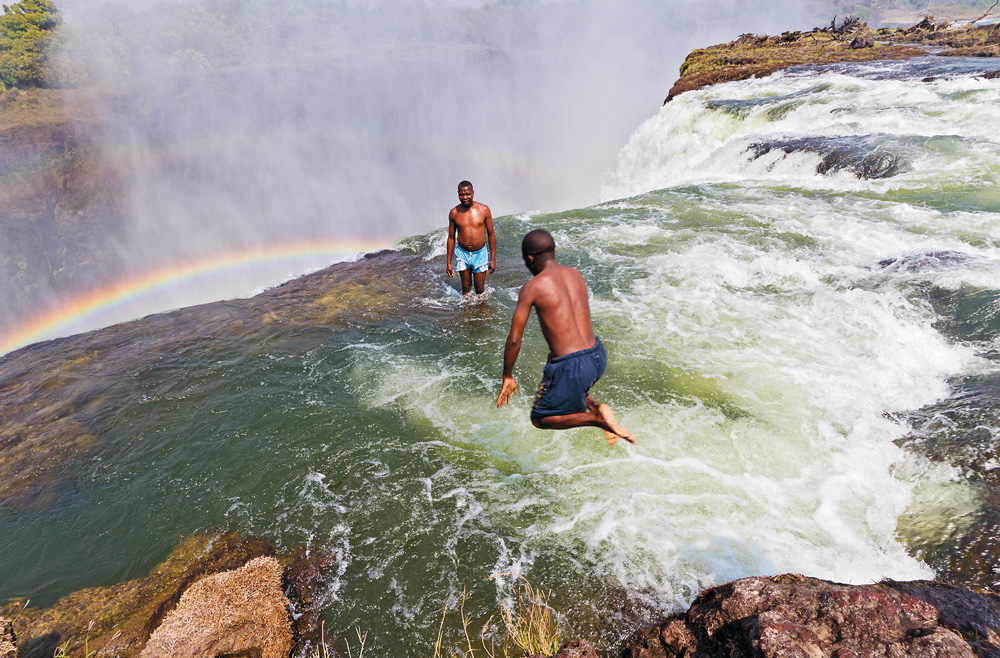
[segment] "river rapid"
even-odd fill
[[[959,561],[963,539],[984,532],[990,462],[977,469],[949,457],[961,448],[926,450],[938,432],[961,437],[961,422],[948,415],[970,398],[996,400],[1000,326],[1000,80],[982,77],[1000,64],[981,60],[926,58],[911,61],[805,68],[682,94],[641,125],[624,147],[596,206],[553,213],[527,212],[498,218],[499,264],[484,301],[464,302],[444,274],[444,230],[403,239],[395,247],[420,253],[432,280],[396,314],[254,343],[200,343],[160,355],[126,381],[109,383],[102,405],[88,421],[98,446],[74,466],[71,482],[43,507],[0,506],[1,597],[26,596],[43,606],[76,589],[145,575],[185,534],[220,527],[339,553],[340,567],[326,595],[326,630],[339,638],[366,630],[372,655],[432,655],[443,613],[443,650],[462,648],[462,605],[474,633],[511,598],[520,574],[549,596],[568,636],[587,638],[607,653],[640,624],[683,609],[702,588],[743,576],[792,572],[848,583],[946,577]],[[503,344],[519,288],[528,276],[518,256],[521,235],[540,226],[554,233],[561,262],[579,268],[590,285],[595,329],[607,346],[611,365],[593,391],[636,436],[637,444],[608,446],[595,428],[549,433],[532,427],[527,415],[547,349],[533,319],[515,371],[522,392],[510,408],[496,409]],[[977,447],[995,452],[1000,420],[976,415]]]

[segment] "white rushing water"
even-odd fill
[[[1000,83],[970,74],[971,63],[926,58],[910,61],[824,67],[822,75],[809,68],[786,71],[764,78],[718,85],[680,95],[640,127],[621,151],[616,169],[607,177],[601,197],[606,200],[634,195],[662,188],[709,182],[770,185],[793,185],[836,193],[928,189],[947,196],[954,185],[990,185],[996,180],[1000,153]],[[901,174],[874,183],[851,175],[817,176],[818,154],[775,151],[754,159],[746,151],[753,144],[798,139],[867,138],[869,151],[876,153],[894,150],[906,163]]]
[[[502,415],[468,399],[470,387],[488,395],[494,368],[407,367],[377,376],[383,401],[403,402],[415,421],[491,454],[520,455],[518,478],[532,478],[546,495],[549,513],[516,533],[521,544],[498,558],[497,571],[526,571],[541,553],[565,551],[658,609],[673,610],[707,586],[745,575],[793,572],[850,583],[934,577],[933,570],[906,552],[907,536],[946,536],[970,521],[977,508],[976,491],[946,465],[934,465],[894,444],[909,429],[896,415],[947,398],[951,377],[992,370],[991,345],[956,341],[943,334],[929,297],[934,290],[995,287],[1000,273],[1000,216],[996,186],[1000,165],[1000,81],[958,74],[954,72],[926,82],[932,62],[799,71],[684,93],[640,127],[625,147],[602,192],[608,202],[587,210],[521,217],[524,227],[510,230],[511,239],[538,225],[554,232],[563,260],[579,267],[592,286],[595,322],[611,353],[610,371],[594,390],[638,437],[638,445],[608,449],[592,429],[554,435],[531,429],[524,408]],[[522,487],[500,487],[467,513],[493,518],[533,505]],[[530,399],[538,358],[522,356],[520,384]],[[514,300],[517,287],[499,285],[493,300]],[[865,165],[886,176],[869,180],[855,174]],[[816,172],[832,152],[825,175]]]

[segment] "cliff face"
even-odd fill
[[[669,92],[664,102],[668,102],[681,93],[713,84],[762,76],[794,66],[866,61],[906,59],[930,54],[931,47],[939,56],[962,56],[995,57],[1000,55],[1000,24],[985,26],[968,25],[955,28],[926,18],[910,28],[870,30],[865,22],[849,19],[840,25],[814,29],[808,32],[787,32],[778,36],[742,35],[734,41],[691,52],[682,64],[679,78]]]
[[[4,236],[0,248],[0,303],[6,312],[0,315],[0,333],[11,328],[10,324],[56,292],[72,293],[92,287],[102,276],[99,255],[110,246],[108,237],[116,234],[124,219],[122,187],[93,145],[90,135],[94,119],[88,115],[86,97],[81,91],[39,90],[26,91],[10,90],[0,95],[0,233]]]

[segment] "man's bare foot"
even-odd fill
[[[599,404],[596,411],[599,415],[610,428],[611,432],[605,430],[605,434],[610,446],[615,444],[607,434],[611,433],[619,438],[623,438],[632,443],[636,442],[629,431],[620,425],[612,412],[610,407],[606,404]]]
[[[604,430],[604,434],[608,445],[612,446],[616,444],[619,437],[618,435],[610,431]]]

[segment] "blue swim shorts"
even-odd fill
[[[587,411],[586,396],[590,388],[605,372],[607,365],[607,354],[602,342],[598,337],[593,347],[566,355],[552,358],[544,367],[542,380],[538,387],[531,413],[531,419],[552,416],[558,416]]]
[[[488,269],[490,257],[488,246],[485,246],[481,249],[473,253],[468,252],[456,244],[454,250],[456,261],[456,265],[455,270],[460,272],[470,268],[476,273],[486,272]]]

